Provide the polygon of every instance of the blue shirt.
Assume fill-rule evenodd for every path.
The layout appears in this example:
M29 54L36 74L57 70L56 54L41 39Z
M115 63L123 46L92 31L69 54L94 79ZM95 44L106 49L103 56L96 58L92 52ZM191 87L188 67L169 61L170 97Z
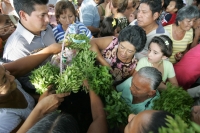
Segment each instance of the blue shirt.
M53 31L56 42L59 42L63 40L64 39L65 31L63 29L61 24L58 24L57 26L53 28ZM82 23L77 21L76 24L76 25L78 29L78 34L84 34L89 38L93 37L92 36L92 35L89 29Z
M80 22L81 22L86 26L92 26L96 28L100 27L99 26L100 21L100 17L98 11L96 3L92 0L83 0L83 1L80 8L80 14L79 19L80 17Z

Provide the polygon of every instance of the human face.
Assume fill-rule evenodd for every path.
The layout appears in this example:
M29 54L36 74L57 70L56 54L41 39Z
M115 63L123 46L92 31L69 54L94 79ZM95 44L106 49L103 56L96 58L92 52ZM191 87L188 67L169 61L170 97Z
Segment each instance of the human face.
M128 119L128 123L125 128L124 131L124 133L143 133L143 127L149 123L152 115L153 115L153 113L157 111L154 110L147 110L143 111L136 115L132 114L129 115Z
M195 29L199 27L200 27L200 18L196 19L196 20L193 25L194 30Z
M124 13L124 16L125 14L126 18L129 18L130 14L134 12L135 10L135 8L133 6L133 0L128 0L128 5Z
M155 22L155 21L158 17L159 16L155 14L157 13L152 14L152 10L151 12L149 5L145 4L146 3L141 3L139 6L137 14L137 18L138 26L143 27L141 28L145 28L150 25L154 22Z
M15 26L12 22L8 16L2 15L0 17L2 21L2 23L0 23L0 36L4 36L12 34L16 28L15 27ZM6 37L5 39L7 39Z
M14 76L10 75L10 72L6 70L3 66L0 66L0 95L6 95L10 93L14 90L16 89L16 84L14 80L15 78Z
M134 75L132 81L132 83L130 89L133 96L133 97L142 98L140 99L145 98L147 99L151 91L150 82L150 80L146 78L141 76L137 73L135 74Z
M75 15L69 10L71 9L67 9L63 12L64 13L60 15L58 21L59 19L59 21L62 25L62 26L64 29L65 31L68 27L68 26L74 22L75 22Z
M165 55L164 57L160 47L157 43L152 42L149 47L148 54L148 61L153 64L157 64L158 63L163 59L165 58Z
M174 6L176 6L176 2L174 1L170 1L170 2L166 9L166 12L171 13L175 13L177 10L178 9Z
M23 16L20 16L22 24L26 28L31 32L36 35L40 35L40 32L46 29L49 22L48 12L48 8L47 5L36 5L34 6L35 10L36 11L33 11L30 15L30 16L26 13L22 11L19 11L23 13L19 13ZM25 20L24 18L25 16Z
M185 18L185 19L179 22L179 25L181 29L185 31L189 31L192 27L196 19L197 18L189 19Z
M133 57L135 53L136 49L135 49L134 45L127 41L123 41L125 42L121 42L119 43L117 55L119 59L123 62L124 62L128 63L125 61L130 61Z

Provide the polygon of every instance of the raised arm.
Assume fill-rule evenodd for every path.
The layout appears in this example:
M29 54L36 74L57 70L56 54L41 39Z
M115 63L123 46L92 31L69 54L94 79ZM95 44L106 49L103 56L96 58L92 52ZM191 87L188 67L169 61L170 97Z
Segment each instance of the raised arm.
M100 63L101 65L110 67L110 66L103 57L101 53L101 51L107 48L112 41L113 37L109 36L111 37L107 37L97 38L91 39L90 44L91 44L91 48L90 49L95 52L97 53L97 59Z
M61 103L64 99L64 97L69 95L69 93L64 93L62 94L53 94L48 96L44 98L40 101L38 103L34 109L32 111L26 120L17 132L18 133L23 133L27 132L30 128L47 114L56 110Z
M106 115L105 113L103 104L99 96L95 94L91 89L89 93L90 96L91 108L93 121L90 126L87 132L88 133L107 133L108 131L107 123L106 119Z
M7 71L8 70L13 76L17 77L21 76L29 72L35 68L36 67L40 65L43 61L53 54L56 54L60 52L61 50L61 44L55 43L56 44L51 44L51 45L32 55L27 56L19 59L15 61L7 63L4 63L3 65Z

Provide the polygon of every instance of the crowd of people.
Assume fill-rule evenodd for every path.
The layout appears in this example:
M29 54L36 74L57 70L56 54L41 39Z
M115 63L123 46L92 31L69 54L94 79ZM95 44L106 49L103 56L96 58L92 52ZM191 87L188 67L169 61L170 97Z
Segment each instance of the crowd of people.
M96 133L104 133L111 132L110 127L106 120L106 114L102 100L94 91L89 89L89 94L84 94L90 99L89 101L82 99L71 92L67 93L57 94L52 90L52 86L49 86L47 91L40 96L35 93L36 88L31 83L29 77L34 69L40 67L53 59L52 56L60 53L62 48L61 44L64 40L65 36L69 31L70 25L76 24L76 34L85 34L90 40L90 50L97 53L96 61L99 65L108 66L109 72L113 78L113 88L122 93L121 97L130 108L131 113L128 118L128 124L122 130L126 133L158 133L159 127L167 127L166 116L176 117L166 111L152 110L154 100L159 98L161 92L167 89L166 84L168 82L174 86L181 87L192 97L197 99L191 111L193 121L200 125L200 84L198 80L200 76L200 70L198 66L200 62L198 58L200 47L200 0L194 0L191 2L180 0L79 0L75 1L61 0L1 0L0 9L0 52L1 56L0 75L0 132L4 133L13 132L23 133L26 132L32 133L37 132L58 132L62 133L67 132L77 133L81 132ZM74 105L77 99L88 103L91 117L91 121L84 131L80 128L80 124L74 116L68 112L63 111L69 109L68 104ZM62 113L55 112L61 107ZM78 114L77 117L83 117ZM78 108L74 108L82 112Z

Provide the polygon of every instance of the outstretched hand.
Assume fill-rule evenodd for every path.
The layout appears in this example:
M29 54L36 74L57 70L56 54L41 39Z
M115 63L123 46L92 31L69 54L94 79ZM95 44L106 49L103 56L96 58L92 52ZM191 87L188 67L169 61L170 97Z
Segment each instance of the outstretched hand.
M71 94L69 93L64 93L60 94L52 94L47 96L38 102L38 103L35 108L38 108L42 114L46 114L54 111L58 108L62 101L64 101L64 97L68 96L69 95Z

